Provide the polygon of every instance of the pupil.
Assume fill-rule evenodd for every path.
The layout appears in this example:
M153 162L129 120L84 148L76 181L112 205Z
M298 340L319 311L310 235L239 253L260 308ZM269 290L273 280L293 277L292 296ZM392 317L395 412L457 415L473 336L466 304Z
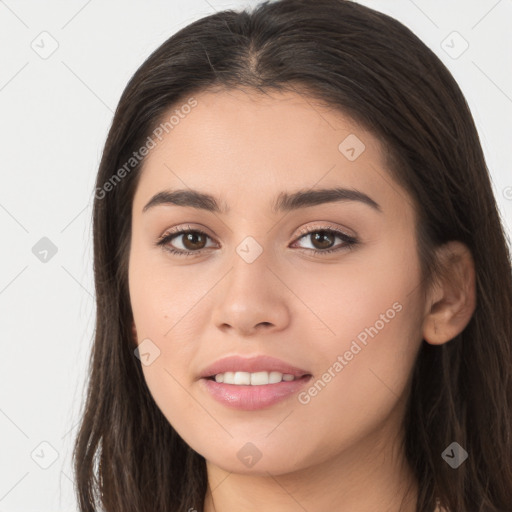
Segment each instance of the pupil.
M331 236L333 235L328 232L324 231L320 231L313 235L314 237L315 242L317 242L323 238L325 239L327 237L333 237ZM330 246L331 242L327 241L327 243L322 245L322 242L320 248L326 248Z
M194 246L196 245L194 244L198 242L194 242L195 237L201 238L201 234L199 233L187 233L185 237L185 241L184 244L187 248L188 245L187 242L192 242L192 247L188 247L188 248L193 249L197 249L198 247ZM203 239L203 243L204 245L204 241ZM199 249L201 248L203 247L199 247Z

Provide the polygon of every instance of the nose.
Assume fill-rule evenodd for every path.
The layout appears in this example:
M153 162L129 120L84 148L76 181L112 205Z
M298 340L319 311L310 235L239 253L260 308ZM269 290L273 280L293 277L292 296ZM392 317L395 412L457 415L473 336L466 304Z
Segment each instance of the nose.
M226 333L231 331L236 337L258 335L267 332L277 332L286 328L290 322L290 308L288 302L293 295L276 275L276 270L270 267L264 252L251 263L245 260L236 253L233 259L231 268L228 273L217 288L212 316L215 326Z

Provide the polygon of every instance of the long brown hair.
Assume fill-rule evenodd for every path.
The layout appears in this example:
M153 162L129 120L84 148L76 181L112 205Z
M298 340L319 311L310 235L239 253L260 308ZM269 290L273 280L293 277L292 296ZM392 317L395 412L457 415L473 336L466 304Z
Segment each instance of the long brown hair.
M73 454L77 494L81 512L91 512L100 507L108 512L173 512L202 511L207 485L205 459L182 440L155 404L146 385L138 358L134 356L131 327L133 319L127 285L132 203L143 159L126 166L135 151L143 145L169 111L198 92L214 88L247 88L260 91L298 91L350 116L384 142L390 175L408 191L418 213L417 240L425 287L442 271L434 257L434 249L449 240L459 240L469 247L475 263L477 307L468 325L461 334L441 347L423 343L414 369L411 391L404 423L406 456L419 485L417 512L433 512L436 498L453 512L512 510L512 276L510 255L474 121L459 87L440 59L405 26L388 16L348 0L284 0L262 3L250 11L222 11L190 23L163 43L138 69L123 92L108 135L97 177L93 216L95 285L97 304L95 336L90 362L86 400ZM468 460L453 470L440 455L455 440L470 454Z

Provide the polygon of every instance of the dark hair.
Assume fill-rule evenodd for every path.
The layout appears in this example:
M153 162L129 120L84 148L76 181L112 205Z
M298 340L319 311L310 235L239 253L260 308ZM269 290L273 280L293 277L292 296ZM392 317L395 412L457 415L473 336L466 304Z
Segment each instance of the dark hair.
M80 512L94 511L99 503L107 512L184 511L203 508L207 484L205 459L182 440L156 405L146 385L139 360L134 356L131 326L133 318L128 291L128 263L131 232L131 208L143 159L120 176L119 170L175 106L195 93L208 90L294 91L346 114L382 140L389 173L409 194L417 214L417 240L425 287L443 271L433 250L452 239L463 242L471 251L475 264L477 305L467 327L450 342L436 347L423 341L413 372L411 391L404 423L406 456L419 484L417 512L433 512L437 499L453 512L499 511L512 509L512 353L512 277L510 256L475 124L459 86L437 56L405 26L386 15L347 0L284 0L263 3L249 11L224 11L199 19L179 31L153 52L132 77L120 99L104 149L97 177L93 216L94 268L97 303L95 338L90 363L86 402L73 456ZM455 440L469 453L469 458L454 471L440 455Z

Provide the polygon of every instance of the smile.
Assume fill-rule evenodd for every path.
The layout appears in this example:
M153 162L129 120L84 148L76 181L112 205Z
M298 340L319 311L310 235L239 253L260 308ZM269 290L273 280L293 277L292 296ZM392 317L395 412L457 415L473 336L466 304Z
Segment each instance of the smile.
M254 386L271 384L275 384L284 381L291 381L295 380L295 376L290 374L286 374L276 371L261 371L252 373L240 371L230 372L220 373L211 378L218 383L222 383L236 385L250 385Z

